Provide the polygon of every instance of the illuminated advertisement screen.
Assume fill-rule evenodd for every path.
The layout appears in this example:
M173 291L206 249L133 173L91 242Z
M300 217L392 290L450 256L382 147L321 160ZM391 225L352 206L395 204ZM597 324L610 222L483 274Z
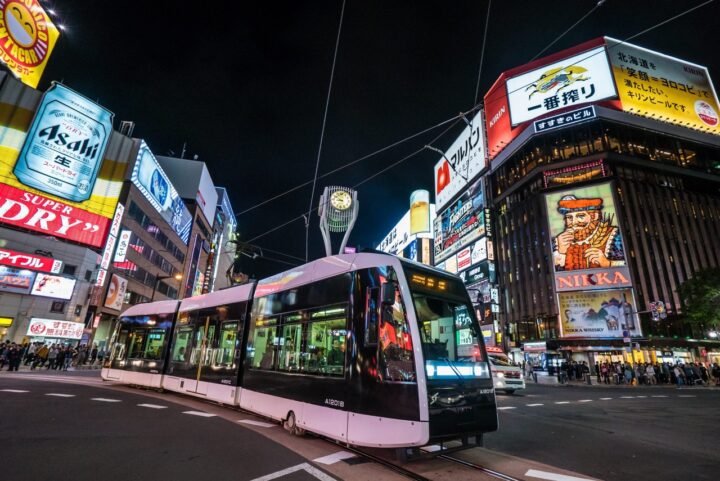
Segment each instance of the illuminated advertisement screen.
M83 331L85 327L84 323L80 323L58 320L48 319L32 318L28 327L26 335L33 337L45 337L69 339L81 339L83 335Z
M7 83L2 86L0 108L7 113L0 118L0 222L94 247L102 248L126 173L127 161L122 148L124 137L112 132L112 114L63 86L55 84L43 97L37 111L28 106L26 91L8 90Z
M110 281L105 301L103 306L120 311L122 307L127 289L127 280L117 275L113 274Z
M514 126L560 109L616 97L615 85L604 46L600 46L587 51L524 73L507 80L506 85L511 123Z
M112 129L113 113L90 101L64 86L60 84L55 84L44 94L13 172L19 181L25 185L70 201L79 202L88 200L92 193Z
M579 337L586 338L623 338L623 331L627 330L633 336L641 336L641 330L636 318L636 308L631 288L593 291L562 292L558 294L558 302L561 325L562 337L567 338Z
M0 265L0 292L5 292L21 294L28 294L32 288L35 277L35 273L29 270L23 269L17 269Z
M436 163L434 170L435 201L437 210L444 208L452 198L462 190L481 172L485 165L485 149L484 145L482 111L478 111L470 125L465 128L461 134L446 151L444 156Z
M55 298L67 300L71 299L76 282L76 280L72 278L51 275L42 273L38 273L32 288L31 294L39 296Z
M481 185L481 180L478 180L456 201L439 214L434 222L434 236L435 262L440 263L485 234L484 201Z
M169 180L145 142L141 140L135 164L131 176L131 180L177 234L188 245L190 232L192 225L192 216L186 207L175 188Z
M2 36L0 43L0 60L23 82L32 87L37 87L51 53L54 48L60 33L38 0L0 0L0 29Z
M552 243L554 270L558 272L620 267L626 266L625 249L620 230L617 213L610 183L602 183L589 186L557 191L545 195L549 228Z
M611 64L623 110L720 135L718 99L706 67L695 64L613 39L606 37Z

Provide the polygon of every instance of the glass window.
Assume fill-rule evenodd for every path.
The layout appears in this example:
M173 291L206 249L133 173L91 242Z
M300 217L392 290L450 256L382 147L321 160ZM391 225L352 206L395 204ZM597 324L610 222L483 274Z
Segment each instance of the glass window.
M189 353L188 353L190 341L192 336L192 328L188 327L183 327L178 332L175 342L172 355L172 362L186 362L189 358Z
M251 364L253 368L272 370L275 364L279 340L276 336L277 329L276 325L277 319L257 319L253 338L248 343L248 356L252 359Z
M395 290L395 302L391 305L383 306L381 315L380 324L378 329L380 360L383 377L386 381L414 382L416 378L414 366L412 341L404 307L399 289Z
M110 361L120 361L125 359L126 353L126 349L129 332L129 330L125 329L120 331L117 339L112 348L112 351L110 357Z
M372 288L367 288L366 293L365 329L364 337L365 345L370 345L377 344L378 340L378 323L379 313L378 304L379 288L374 287Z
M238 334L237 336L238 322L227 322L222 324L217 348L214 359L214 366L230 367L230 368L234 367L235 357L237 346Z
M415 293L413 299L419 323L423 351L427 360L472 361L482 361L482 355L478 344L477 337L467 305L447 299L435 298L423 294Z
M280 344L280 353L278 369L285 371L300 371L304 364L301 360L302 328L302 324L291 324L283 326L282 331L282 335L279 340Z
M204 341L202 347L204 350L203 366L209 366L212 364L214 356L215 348L217 345L217 340L215 337L215 325L210 323L207 327L207 331L205 336L203 340ZM200 329L201 333L205 330L205 326L201 326Z
M346 307L327 308L311 313L307 329L307 342L306 357L307 361L305 369L308 373L336 376L344 376L346 359L347 330Z
M130 343L128 351L129 353L129 358L143 358L143 346L145 339L146 330L134 330L130 333L129 340L130 338Z
M150 359L157 360L161 359L165 335L165 329L150 329L147 335L147 342L144 353L144 359Z

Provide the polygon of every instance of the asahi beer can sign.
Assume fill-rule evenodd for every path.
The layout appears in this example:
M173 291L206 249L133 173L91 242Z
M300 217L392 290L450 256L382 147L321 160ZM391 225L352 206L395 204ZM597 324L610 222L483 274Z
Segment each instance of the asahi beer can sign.
M43 97L14 170L15 175L23 184L71 201L81 202L90 198L112 129L113 114L60 84L55 84Z

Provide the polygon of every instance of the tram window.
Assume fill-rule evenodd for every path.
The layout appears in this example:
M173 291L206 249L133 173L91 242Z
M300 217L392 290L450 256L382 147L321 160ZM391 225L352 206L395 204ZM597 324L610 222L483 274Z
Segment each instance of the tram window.
M282 335L279 340L280 345L279 370L288 371L301 371L305 364L302 358L301 344L302 340L302 324L291 324L283 326L282 331Z
M371 346L377 344L378 340L378 320L379 314L378 303L379 287L366 288L366 300L365 323L364 341L366 346Z
M415 294L413 298L418 319L423 350L426 360L475 361L482 360L475 330L468 309L467 305L445 299L430 297L420 294Z
M307 329L307 373L320 374L343 377L345 369L347 333L346 307L327 309L313 313Z
M207 330L204 341L204 353L203 366L210 366L213 361L213 357L215 350L217 346L217 340L215 337L215 327L214 323L207 326ZM204 327L205 326L201 327L201 331L204 331Z
M232 367L234 363L236 347L238 322L227 322L222 324L216 353L214 363L217 366L228 367Z
M253 368L272 370L274 367L277 354L279 340L277 334L276 319L261 319L256 322L253 338L248 341L248 355L252 359L251 364Z
M130 345L128 350L129 354L128 358L143 358L143 346L145 339L145 330L138 329L131 331L129 338L130 338Z
M112 361L120 361L125 359L127 342L128 338L129 331L125 329L120 331L118 338L113 347L113 350L110 357Z
M395 300L394 304L381 306L382 311L379 329L379 353L384 381L403 382L414 382L416 377L413 358L413 350L411 336L400 292L396 289Z
M156 360L161 358L165 335L165 329L151 329L147 335L148 341L145 348L143 358L146 359L152 359Z
M190 341L192 333L192 328L186 328L188 327L179 329L177 336L174 346L172 356L172 360L175 362L185 362L188 360L189 356L188 350L190 349Z

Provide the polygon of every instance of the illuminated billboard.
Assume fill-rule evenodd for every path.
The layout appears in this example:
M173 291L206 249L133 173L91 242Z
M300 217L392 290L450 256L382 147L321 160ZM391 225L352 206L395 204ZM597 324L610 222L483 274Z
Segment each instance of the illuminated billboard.
M89 199L95 184L105 150L112 131L112 113L60 84L54 84L44 95L29 131L13 172L19 181L25 185L70 201L81 202Z
M17 269L0 265L0 292L6 292L20 294L28 294L32 288L36 273L26 269Z
M482 178L464 192L462 196L437 216L434 223L434 258L436 263L440 263L485 234L484 199L482 188Z
M32 286L31 294L43 297L48 297L68 300L72 298L72 296L76 282L76 280L72 278L58 276L42 273L38 273Z
M113 274L109 285L108 290L104 304L104 306L119 311L122 307L127 289L127 280L117 275Z
M0 248L0 265L8 266L23 269L30 269L37 271L53 273L59 273L62 267L62 261L55 259L34 254L19 252L4 248Z
M188 210L174 187L150 150L145 141L141 140L135 164L131 176L131 180L163 218L178 235L184 243L188 244L192 222L192 216Z
M561 322L561 338L623 338L623 331L629 331L631 336L638 336L642 335L639 323L636 318L636 310L631 288L590 291L564 292L558 293L558 303Z
M588 51L550 63L508 79L506 83L511 123L514 126L560 109L616 97L616 92L610 67L604 47L600 46Z
M28 327L26 335L34 337L44 337L68 339L81 339L84 332L85 324L60 320L32 318Z
M623 110L720 135L718 100L710 76L706 67L692 63L606 37L608 51Z
M59 37L59 32L38 0L0 0L0 60L23 82L32 87L36 87L46 66L49 57Z
M485 165L485 152L482 122L482 111L479 111L472 120L471 124L465 128L461 134L446 151L445 155L437 162L434 168L435 202L437 211L446 206L450 200L467 186L481 172Z

